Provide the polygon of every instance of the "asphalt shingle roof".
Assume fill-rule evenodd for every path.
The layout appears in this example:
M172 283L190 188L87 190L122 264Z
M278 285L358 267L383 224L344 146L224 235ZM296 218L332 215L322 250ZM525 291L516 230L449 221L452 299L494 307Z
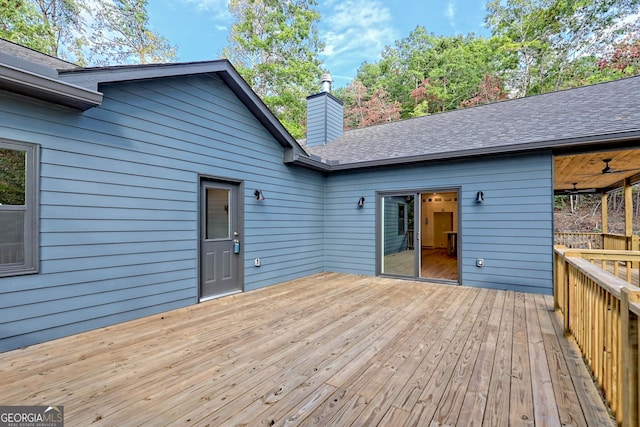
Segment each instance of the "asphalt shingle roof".
M620 80L463 109L348 131L341 137L323 146L305 147L308 152L325 160L339 161L340 165L425 156L458 156L470 151L495 151L502 148L506 151L510 151L522 145L548 143L549 146L572 139L612 135L640 130L640 76Z
M0 38L0 52L31 62L54 69L61 70L69 70L77 68L79 67L74 64L34 50L9 41L5 39Z

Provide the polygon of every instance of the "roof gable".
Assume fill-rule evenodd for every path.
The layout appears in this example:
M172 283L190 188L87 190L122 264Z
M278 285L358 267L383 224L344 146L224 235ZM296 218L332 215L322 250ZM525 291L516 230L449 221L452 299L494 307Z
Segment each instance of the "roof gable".
M60 79L66 82L85 87L92 90L99 90L100 84L171 77L185 76L198 74L215 73L221 78L284 148L293 150L294 154L286 157L294 156L304 153L302 149L297 142L235 69L227 59L219 60L185 63L153 64L84 68L60 72Z
M82 68L7 41L0 38L0 46L3 50L0 54L0 89L82 110L98 106L102 100L102 95L99 91L100 84L211 73L217 74L285 149L285 162L307 154L264 103L242 78L228 60L209 61L186 63L132 65L120 66Z

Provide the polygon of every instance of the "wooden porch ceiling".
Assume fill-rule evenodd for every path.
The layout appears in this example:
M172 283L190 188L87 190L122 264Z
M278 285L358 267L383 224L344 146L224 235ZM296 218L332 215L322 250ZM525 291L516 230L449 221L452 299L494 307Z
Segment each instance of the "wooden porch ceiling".
M576 347L564 337L560 319L552 310L552 297L538 295L339 274L323 274L244 293L26 348L0 354L0 401L5 405L63 405L66 425L178 425L182 426L247 425L378 425L382 426L425 425L613 425Z
M608 191L622 187L625 178L631 178L631 183L640 182L640 149L627 149L616 151L606 151L565 155L556 155L554 159L554 190L556 194L563 194L565 190L570 190L574 188L573 183L576 183L576 188L580 190L589 189L595 189L599 191ZM607 173L603 173L606 164L603 160L610 159L609 165L611 169Z

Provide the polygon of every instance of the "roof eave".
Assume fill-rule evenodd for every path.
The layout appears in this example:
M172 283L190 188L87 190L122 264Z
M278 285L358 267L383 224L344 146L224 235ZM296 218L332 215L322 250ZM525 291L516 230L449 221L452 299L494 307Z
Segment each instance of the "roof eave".
M294 162L306 167L315 167L319 164L324 172L343 171L393 166L405 164L411 164L442 160L464 159L466 158L512 154L535 151L548 150L555 152L575 152L588 146L592 149L605 143L607 148L617 147L640 146L640 129L622 132L597 135L591 135L565 139L542 141L510 145L444 152L375 160L347 163L320 161L304 157L297 157Z
M281 123L263 101L253 90L239 74L228 60L223 61L225 68L217 73L221 78L276 139L284 148L290 148L296 155L305 153L297 141Z
M319 159L314 158L306 154L300 152L296 152L292 150L286 150L285 153L285 163L300 166L317 171L325 173L331 171L331 165L324 162Z
M42 75L8 65L0 63L0 89L34 98L43 100L83 111L101 104L102 100L102 93Z

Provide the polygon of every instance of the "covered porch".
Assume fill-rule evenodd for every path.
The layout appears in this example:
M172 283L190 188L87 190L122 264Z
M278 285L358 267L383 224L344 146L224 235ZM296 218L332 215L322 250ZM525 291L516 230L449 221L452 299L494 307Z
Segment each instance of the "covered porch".
M4 405L63 405L67 425L194 425L203 426L232 425L371 425L396 426L423 425L614 425L612 420L575 344L564 336L563 318L554 312L554 299L550 296L329 273L321 274L164 313L0 354L0 397Z
M554 157L554 194L568 196L587 194L599 195L600 201L600 213L601 217L600 230L556 230L554 238L554 245L563 245L571 248L613 250L627 250L636 251L640 250L640 237L634 226L634 216L635 210L633 200L633 186L640 181L640 149L630 148L611 151L604 151L596 150L592 152L575 154L559 154ZM624 207L624 230L615 233L609 231L609 211L608 207L609 193L622 190Z
M611 149L598 149L585 153L567 153L554 156L554 194L571 196L583 194L594 194L599 197L601 230L556 230L554 234L554 251L555 267L554 288L555 306L563 318L565 333L576 340L582 355L615 417L618 424L633 426L640 424L640 364L639 353L640 331L640 237L634 220L640 207L634 205L633 186L640 181L640 152L637 148L637 141L629 141L628 146ZM624 224L622 232L613 233L609 231L609 195L613 192L622 192Z

